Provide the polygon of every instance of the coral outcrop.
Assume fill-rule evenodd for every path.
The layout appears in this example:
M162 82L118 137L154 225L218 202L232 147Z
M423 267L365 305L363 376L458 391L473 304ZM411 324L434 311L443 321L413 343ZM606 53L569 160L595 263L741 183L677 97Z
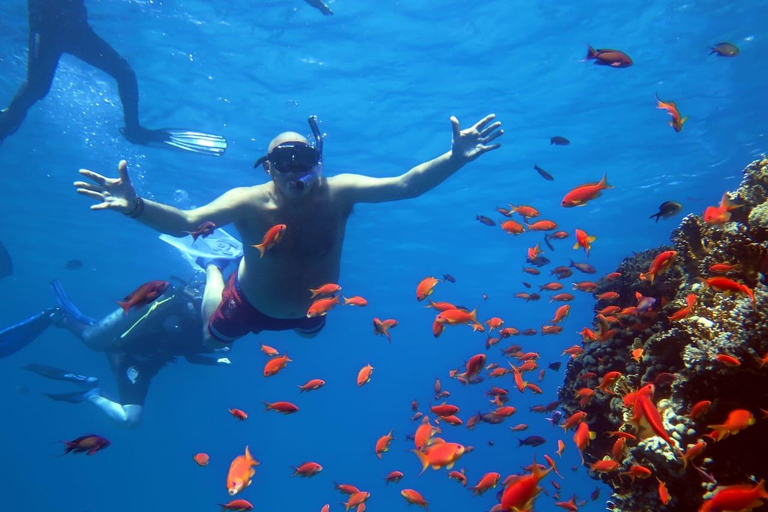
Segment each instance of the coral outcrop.
M624 260L617 270L622 276L612 280L602 280L596 294L613 291L621 294L617 302L598 302L597 310L613 304L622 310L595 320L595 340L585 333L584 352L570 361L559 397L567 416L579 410L586 411L589 429L598 435L583 452L587 463L611 457L616 437L605 434L616 430L634 434L636 440L627 439L626 447L613 455L620 464L619 470L592 474L613 487L608 509L627 511L661 510L687 512L698 509L718 485L736 485L768 478L768 288L765 275L768 271L768 158L747 165L739 189L727 195L734 207L729 221L718 224L706 223L701 215L687 215L672 235L672 246L646 251ZM647 422L637 420L635 391L649 383L655 384L651 401L661 417L663 428L677 446L671 447ZM724 424L732 410L748 410L755 423L718 441L711 425ZM597 392L589 405L575 396L578 389L595 386L610 371L622 372L618 381L608 389L616 394ZM638 279L661 253L672 250L678 253L673 265L650 281ZM727 292L705 281L719 275L749 288L754 294L754 300L744 291ZM620 475L636 464L651 470L651 477ZM664 505L659 488L663 481L671 499ZM695 446L703 449L700 455L681 455ZM695 404L705 410L701 415L690 417ZM712 265L735 265L731 271ZM695 302L689 311L683 310L695 296ZM591 371L596 375L591 380L582 378ZM683 309L678 320L668 318Z

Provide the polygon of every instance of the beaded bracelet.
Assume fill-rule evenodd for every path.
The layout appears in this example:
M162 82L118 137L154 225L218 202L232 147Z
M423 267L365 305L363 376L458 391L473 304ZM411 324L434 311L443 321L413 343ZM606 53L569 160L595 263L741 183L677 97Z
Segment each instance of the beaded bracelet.
M143 213L144 209L144 203L143 199L137 195L136 204L133 209L129 212L125 213L125 215L131 218L137 218Z

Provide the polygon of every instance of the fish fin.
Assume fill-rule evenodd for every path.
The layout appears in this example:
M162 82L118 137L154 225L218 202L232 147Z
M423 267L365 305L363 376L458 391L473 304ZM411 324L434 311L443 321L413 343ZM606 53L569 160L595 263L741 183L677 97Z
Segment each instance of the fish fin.
M596 241L597 237L595 236L591 236L587 238L590 243Z
M588 45L588 51L587 55L584 60L585 61L597 58L598 54L591 46L592 45Z
M422 465L422 470L420 474L423 474L429 466L429 461L427 457L423 452L416 450L411 450L418 456L419 460Z
M449 470L451 470L454 466L454 464L456 463L452 462L450 463L445 467Z
M579 244L578 242L573 245L573 249L575 250L579 248Z
M615 188L607 182L607 174L606 172L601 180L600 179L599 186L600 184L602 189L608 189ZM599 194L598 196L595 197L599 197Z
M255 245L252 245L253 248L258 249L258 250L260 253L260 258L262 258L265 252L264 244L259 244Z

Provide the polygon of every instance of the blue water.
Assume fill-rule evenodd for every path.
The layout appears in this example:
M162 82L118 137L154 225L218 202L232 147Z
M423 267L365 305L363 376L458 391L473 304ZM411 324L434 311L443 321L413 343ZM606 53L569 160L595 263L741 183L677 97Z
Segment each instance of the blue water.
M465 128L492 111L503 124L502 148L465 167L440 187L419 198L390 205L358 205L348 224L341 279L344 290L366 296L370 307L335 309L321 335L310 341L282 332L237 341L230 368L209 368L181 363L169 365L154 379L139 430L119 430L93 406L53 403L38 393L70 391L20 369L32 360L99 376L108 392L116 392L105 360L62 331L51 329L26 349L0 362L2 510L68 511L211 510L229 499L224 482L229 462L248 445L260 463L253 485L241 495L259 510L318 510L327 502L337 511L344 496L333 490L333 479L372 492L368 511L405 510L399 489L414 488L423 494L434 511L491 509L494 492L478 499L440 472L423 473L404 436L416 428L409 420L411 399L429 406L434 379L439 376L465 420L478 409L490 410L482 395L489 383L464 388L446 374L483 348L484 336L463 327L450 328L436 341L431 334L432 313L414 300L415 285L425 276L451 273L458 283L440 283L433 298L480 308L481 319L497 315L516 328L539 328L555 311L546 301L525 303L511 297L524 281L547 282L520 272L526 249L542 238L538 233L512 237L476 222L477 213L497 218L495 205L530 203L571 233L577 226L598 237L589 262L607 274L624 256L666 242L676 221L648 221L662 201L677 200L685 213L700 213L739 181L740 169L766 149L766 12L761 2L552 2L340 1L330 4L336 14L326 19L302 1L87 1L91 23L132 65L140 80L142 121L149 127L188 126L227 136L231 147L220 160L128 144L118 133L123 117L113 80L70 56L63 57L49 96L31 109L21 129L0 146L0 238L14 256L16 274L0 282L0 325L12 324L52 304L47 282L58 277L84 312L94 317L111 312L117 299L147 280L190 275L189 267L149 229L111 212L92 212L71 187L80 167L114 175L118 159L126 158L141 195L184 208L202 205L233 187L263 183L268 177L251 166L277 132L290 129L307 132L306 117L316 113L326 134L326 172L393 176L450 149L450 115L456 115ZM569 468L580 461L571 440L527 408L554 399L563 371L546 373L543 395L509 394L518 413L501 425L480 425L475 429L443 427L446 439L477 447L460 461L472 485L488 470L510 475L566 439L561 498L587 497L597 483ZM6 105L26 76L27 5L21 0L0 2L0 105ZM575 333L591 321L592 298L579 292L561 336L512 339L541 354L543 366L580 339ZM570 188L606 174L614 188L584 208L565 210L558 203ZM95 432L113 441L104 453L61 457L57 441ZM626 51L636 63L629 69L612 69L585 63L586 44ZM294 362L276 377L265 379L259 341L288 352ZM691 117L680 134L667 125L669 115L655 108L654 92ZM296 416L261 414L261 400L294 400L302 409ZM371 317L398 318L391 345L372 334ZM584 258L565 241L546 254L557 265ZM310 460L326 469L313 479L293 479L289 467ZM737 43L742 53L732 60L708 55L709 47L721 41ZM374 441L393 428L396 440L381 462L374 455ZM295 386L313 377L327 380L326 388L300 397ZM371 382L361 389L355 385L356 372L368 362L376 368ZM545 435L545 446L517 448L517 437ZM227 414L226 407L241 407L252 416L239 425ZM383 476L397 468L407 475L400 484L384 486ZM191 459L199 450L211 454L211 465L200 469ZM535 162L555 176L555 182L543 181L532 168ZM570 147L549 146L553 134L569 137ZM556 510L550 497L540 496L536 510ZM63 268L68 259L82 259L84 268L72 271ZM519 436L507 429L518 422L531 425ZM513 390L511 376L493 383ZM586 505L585 510L603 509L601 501ZM494 348L488 361L504 362Z

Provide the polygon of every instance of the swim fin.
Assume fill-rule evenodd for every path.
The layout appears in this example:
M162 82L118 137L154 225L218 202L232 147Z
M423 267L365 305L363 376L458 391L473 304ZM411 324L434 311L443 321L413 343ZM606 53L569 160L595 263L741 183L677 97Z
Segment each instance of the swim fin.
M159 235L160 239L178 249L186 260L197 270L205 270L203 265L209 261L216 261L220 266L226 260L238 260L243 254L243 248L242 243L222 229L218 228L206 238L199 237L194 241L191 236L187 236L179 238L164 234Z
M0 279L13 275L13 266L12 261L10 255L2 243L0 241Z
M23 369L30 371L44 377L55 380L59 380L74 383L86 389L91 389L98 386L98 378L76 374L57 368L35 363L31 363L24 366Z
M91 396L100 394L100 388L93 388L88 390L63 393L44 393L42 394L55 401L62 401L75 404L83 402Z
M134 143L159 147L169 146L186 151L214 156L222 156L227 148L227 140L221 136L188 130L178 129L169 129L149 130L142 128L129 130L122 128L121 132L129 141Z
M77 321L89 325L95 325L96 320L81 313L78 309L67 296L61 284L58 280L53 280L50 284L56 300L61 309L68 315Z
M33 341L52 324L52 316L56 313L56 309L49 309L35 315L19 323L10 326L0 331L0 358L5 358L22 349L28 345Z

